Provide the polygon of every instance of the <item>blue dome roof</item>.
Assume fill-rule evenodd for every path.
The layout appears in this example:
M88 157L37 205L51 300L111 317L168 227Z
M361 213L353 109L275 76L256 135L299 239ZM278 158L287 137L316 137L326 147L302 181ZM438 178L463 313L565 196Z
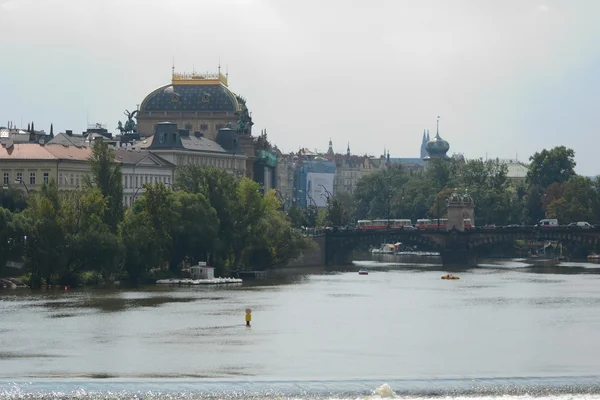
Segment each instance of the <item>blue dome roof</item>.
M213 85L166 85L154 91L147 96L141 104L140 111L144 112L175 111L227 111L236 112L240 111L240 105L236 95L225 86L217 83Z
M434 138L429 141L426 145L426 149L430 156L431 157L446 157L446 153L447 153L450 147L449 143L445 140L441 138L438 132Z

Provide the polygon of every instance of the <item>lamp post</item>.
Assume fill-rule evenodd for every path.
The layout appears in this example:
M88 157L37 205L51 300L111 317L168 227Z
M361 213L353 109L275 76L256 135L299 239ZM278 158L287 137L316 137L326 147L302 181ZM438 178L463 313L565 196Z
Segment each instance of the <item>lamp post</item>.
M437 201L437 228L439 231L440 227L440 200L438 196Z
M26 192L29 193L27 185L25 183L22 178L16 178L15 180L15 184L16 183L24 185Z
M324 185L320 184L318 186L323 188L326 193L328 200L331 197L333 197L332 193L330 192L329 191Z

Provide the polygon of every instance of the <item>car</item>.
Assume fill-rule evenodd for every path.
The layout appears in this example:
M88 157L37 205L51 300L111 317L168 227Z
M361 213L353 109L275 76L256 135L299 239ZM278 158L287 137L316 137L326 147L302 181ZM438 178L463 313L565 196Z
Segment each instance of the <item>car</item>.
M585 229L589 229L593 228L593 226L587 222L583 221L579 221L581 222L574 222L569 224L568 227L573 228Z

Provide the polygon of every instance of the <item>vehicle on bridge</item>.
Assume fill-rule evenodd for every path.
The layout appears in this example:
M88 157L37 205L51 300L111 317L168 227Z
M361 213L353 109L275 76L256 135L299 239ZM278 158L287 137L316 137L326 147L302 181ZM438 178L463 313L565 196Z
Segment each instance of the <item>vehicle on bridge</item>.
M356 230L383 230L387 229L389 223L390 229L410 229L414 228L410 219L379 219L375 220L361 220L357 221Z
M542 219L537 226L542 227L557 227L559 226L558 221L557 219Z
M427 230L431 229L438 230L438 229L443 230L448 230L448 218L438 218L440 219L434 218L436 219L418 219L417 221L416 228L422 230Z

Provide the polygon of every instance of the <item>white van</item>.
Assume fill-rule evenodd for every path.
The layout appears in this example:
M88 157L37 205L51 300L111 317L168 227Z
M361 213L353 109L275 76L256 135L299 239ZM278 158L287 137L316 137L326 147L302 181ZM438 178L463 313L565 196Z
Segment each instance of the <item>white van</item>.
M539 222L538 226L543 227L557 227L558 225L558 220L556 219L544 219Z

